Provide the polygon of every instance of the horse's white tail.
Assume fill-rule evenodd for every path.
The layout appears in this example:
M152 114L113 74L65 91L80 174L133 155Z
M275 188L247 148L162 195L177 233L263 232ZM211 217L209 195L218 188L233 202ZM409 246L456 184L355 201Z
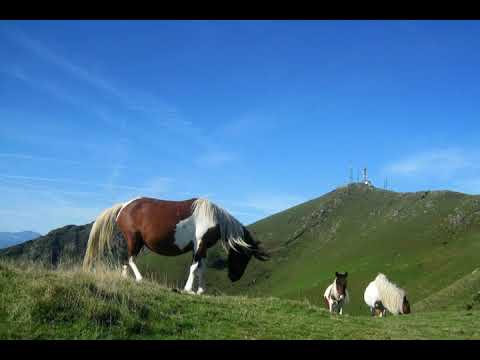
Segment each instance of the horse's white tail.
M398 314L403 312L402 308L403 304L403 299L405 295L405 291L389 281L385 275L380 273L377 276L374 281L379 293L380 298L384 307L392 314Z
M106 246L109 253L111 252L111 244L115 230L116 218L119 212L123 208L123 203L117 204L105 210L99 215L94 223L90 232L86 251L83 263L83 269L86 271L90 270L97 259L99 255L103 254Z

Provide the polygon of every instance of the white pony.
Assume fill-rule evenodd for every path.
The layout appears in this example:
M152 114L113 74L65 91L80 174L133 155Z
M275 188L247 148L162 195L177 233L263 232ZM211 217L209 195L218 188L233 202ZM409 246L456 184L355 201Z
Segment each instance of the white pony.
M381 273L377 275L374 281L370 282L364 293L364 301L370 308L373 317L377 314L381 317L386 315L386 310L395 315L410 313L410 305L407 299L405 290L400 288L388 280L384 274Z
M336 277L332 284L328 286L324 293L324 299L327 306L330 312L338 312L340 315L343 314L343 306L349 302L349 296L347 288L347 280L348 272L342 273L335 272Z

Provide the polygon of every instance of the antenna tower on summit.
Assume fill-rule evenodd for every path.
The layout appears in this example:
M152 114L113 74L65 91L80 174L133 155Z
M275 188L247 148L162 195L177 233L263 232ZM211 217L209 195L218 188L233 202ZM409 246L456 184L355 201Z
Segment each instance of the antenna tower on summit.
M367 168L365 167L363 170L363 183L366 185L372 186L372 184L370 180L368 180L367 172Z

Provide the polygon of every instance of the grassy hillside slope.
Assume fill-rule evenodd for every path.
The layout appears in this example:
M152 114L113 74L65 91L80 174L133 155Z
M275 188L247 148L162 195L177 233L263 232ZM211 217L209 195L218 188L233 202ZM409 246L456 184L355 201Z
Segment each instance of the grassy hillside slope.
M239 282L232 284L228 281L225 270L209 270L207 277L210 291L257 296L275 296L292 299L307 299L314 304L321 304L323 291L333 280L335 271L349 271L349 286L352 302L346 311L352 314L369 314L363 300L363 292L368 283L381 271L393 281L407 290L415 312L415 304L467 275L480 265L480 197L445 191L398 193L370 187L360 184L354 184L333 191L327 194L262 220L250 226L257 236L272 252L272 260L266 264L252 260L244 276ZM190 256L186 255L181 259L167 258L149 254L141 260L143 269L178 283L185 281ZM225 257L219 248L209 254L211 264Z
M285 300L271 297L255 298L228 296L193 296L174 292L158 283L147 280L140 284L119 277L118 272L93 275L75 271L49 271L31 267L0 263L0 339L480 339L480 331L477 325L480 321L480 312L474 311L421 313L405 316L378 318L330 315L326 310L304 302Z
M480 269L478 268L471 273L456 281L447 287L431 295L419 302L416 306L417 311L459 310L469 310L473 309L478 310L480 309Z

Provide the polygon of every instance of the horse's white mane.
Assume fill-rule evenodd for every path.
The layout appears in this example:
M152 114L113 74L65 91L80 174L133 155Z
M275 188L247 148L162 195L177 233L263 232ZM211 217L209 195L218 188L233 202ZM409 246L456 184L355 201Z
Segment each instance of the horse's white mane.
M245 236L242 224L231 215L227 211L216 205L207 199L199 198L193 202L192 207L194 217L204 217L213 224L218 224L220 228L222 243L225 250L228 251L228 247L238 252L238 248L249 249L251 246L244 241L244 236Z
M374 282L379 292L380 300L387 310L393 314L403 313L403 300L405 295L405 291L394 284L390 282L384 274L380 273L375 279Z

